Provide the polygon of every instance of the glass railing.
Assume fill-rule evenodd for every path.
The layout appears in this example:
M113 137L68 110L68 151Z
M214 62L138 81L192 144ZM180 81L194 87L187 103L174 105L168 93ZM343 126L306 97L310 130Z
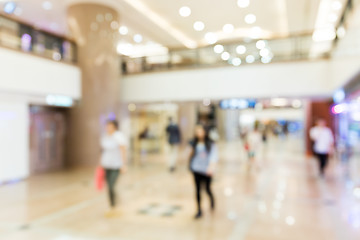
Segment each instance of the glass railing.
M76 44L71 40L43 31L37 29L27 24L19 22L13 19L3 15L0 15L0 46L29 53L57 61L62 62L70 63L72 64L76 62Z
M318 35L314 36L314 32L295 34L285 37L266 39L249 39L236 42L225 42L195 49L174 49L163 55L131 58L133 57L122 56L122 70L123 74L132 74L150 72L208 67L227 66L242 66L252 64L268 64L274 62L281 62L305 60L312 60L328 58L332 55L334 49L339 39L339 35L344 27L347 17L355 7L353 0L348 0L338 24L333 28L337 29L335 39L328 37L332 40L316 40ZM328 35L328 32L319 31Z
M138 58L122 57L122 70L124 74L128 74L167 70L174 70L186 68L210 67L223 66L240 66L259 63L266 64L273 62L306 60L324 58L329 57L330 51L323 52L312 55L311 53L314 42L312 38L312 34L305 34L289 37L264 40L259 40L251 39L239 42L216 44L195 49L186 49L172 50L166 55L144 57ZM328 42L323 44L330 44Z

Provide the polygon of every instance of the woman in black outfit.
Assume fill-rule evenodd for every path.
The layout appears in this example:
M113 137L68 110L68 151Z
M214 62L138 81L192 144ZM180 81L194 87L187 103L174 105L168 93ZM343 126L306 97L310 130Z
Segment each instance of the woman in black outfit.
M214 210L215 208L215 202L214 197L211 190L211 186L212 178L218 159L217 149L216 146L209 137L208 132L206 131L204 126L200 125L195 128L195 135L194 139L191 143L192 148L192 152L190 162L190 169L194 175L194 179L196 191L197 208L198 208L197 214L195 215L195 219L202 217L201 200L201 191L204 186L207 193L210 199L211 209Z

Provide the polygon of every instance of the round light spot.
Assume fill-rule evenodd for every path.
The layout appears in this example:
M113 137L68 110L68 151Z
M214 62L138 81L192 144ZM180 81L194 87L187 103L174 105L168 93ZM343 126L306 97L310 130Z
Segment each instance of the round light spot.
M248 55L246 58L246 62L250 64L255 62L255 57L252 55Z
M208 44L212 44L216 43L218 39L217 38L216 34L212 33L213 32L209 32L205 34L205 40L206 40Z
M238 47L237 45L236 52L239 54L244 54L246 51L247 50L245 46L243 45L239 45Z
M185 17L187 17L191 15L191 9L189 7L185 6L184 6L180 8L179 11L180 16Z
M225 61L229 60L230 56L231 55L227 52L223 52L221 55L221 59Z
M247 8L249 6L250 2L250 0L238 0L237 3L237 5L241 8Z
M214 52L219 54L223 52L224 50L224 49L223 45L217 44L219 45L215 45L214 48Z
M253 14L247 14L244 19L244 21L248 24L253 24L255 23L257 19L255 15Z
M194 30L197 31L203 31L205 27L205 24L204 23L200 21L196 21L193 26Z
M128 28L125 26L121 26L119 29L119 33L122 35L127 35L128 33Z
M264 48L260 50L260 56L263 57L268 57L270 53L269 49L265 48Z
M223 31L224 33L228 33L228 34L233 32L234 30L234 26L231 24L225 24L223 27Z
M239 58L233 58L232 60L232 64L235 66L240 66L241 64L241 59Z
M285 221L287 225L291 226L295 224L296 221L294 217L290 216L289 216L287 217L286 217Z
M260 40L256 42L256 46L258 49L262 49L265 48L266 44L267 43L263 40Z
M137 107L136 104L130 103L128 106L128 110L131 112L137 111L136 110Z
M53 6L52 2L48 1L44 1L42 4L42 8L46 10L50 10L54 7Z
M133 39L136 43L140 43L144 40L143 39L142 35L138 34L135 34L133 38Z

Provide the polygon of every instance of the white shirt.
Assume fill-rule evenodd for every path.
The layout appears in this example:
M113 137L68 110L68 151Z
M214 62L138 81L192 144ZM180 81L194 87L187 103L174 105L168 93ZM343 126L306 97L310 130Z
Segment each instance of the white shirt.
M106 169L119 169L122 167L123 163L122 155L120 150L120 146L127 146L127 142L126 138L123 133L122 133L118 131L110 135L104 135L101 139L102 154L101 157L101 165Z
M331 150L332 146L334 142L334 138L332 132L329 128L325 127L321 127L317 126L318 127L313 127L310 131L310 136L311 138L314 142L314 149L315 153L324 154L328 154Z
M260 146L261 146L262 142L262 135L257 131L253 131L249 133L247 139L249 146L249 150L252 151L257 151Z

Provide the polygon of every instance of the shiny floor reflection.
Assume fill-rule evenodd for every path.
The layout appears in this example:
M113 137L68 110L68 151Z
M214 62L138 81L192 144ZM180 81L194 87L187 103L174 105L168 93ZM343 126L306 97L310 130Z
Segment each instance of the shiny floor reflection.
M328 170L326 179L318 179L315 161L306 158L302 153L302 141L298 139L277 140L273 139L263 151L261 157L250 169L241 146L238 142L220 144L221 161L214 183L214 189L217 199L217 210L213 215L206 211L204 218L198 221L192 220L195 210L194 193L192 177L187 168L187 163L183 155L176 173L170 174L166 168L166 155L148 155L142 165L134 164L127 174L122 175L117 186L120 197L121 212L111 218L105 218L104 213L107 209L107 201L105 193L96 193L93 182L93 169L87 168L35 176L26 181L0 187L0 240L98 240L102 239L147 240L179 239L184 240L221 240L225 239L236 240L275 240L289 239L293 240L332 239L346 240L357 239L360 235L360 204L352 183L343 176L341 166L336 161L332 161ZM204 196L204 208L209 205Z

